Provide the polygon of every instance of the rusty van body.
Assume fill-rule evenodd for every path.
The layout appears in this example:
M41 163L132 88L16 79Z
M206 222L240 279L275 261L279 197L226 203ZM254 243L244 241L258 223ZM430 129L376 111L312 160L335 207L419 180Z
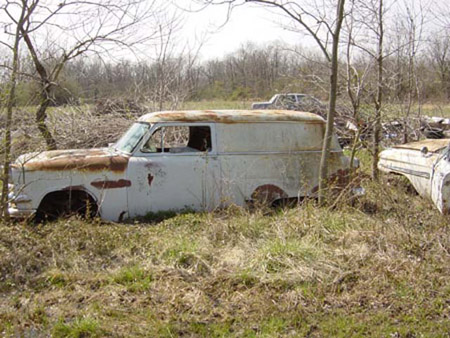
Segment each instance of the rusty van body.
M319 115L301 112L277 110L249 111L222 110L218 111L181 111L149 113L139 118L117 142L108 148L85 150L63 150L26 154L19 157L13 165L9 212L14 217L39 216L57 214L70 210L97 213L104 219L116 221L165 210L209 210L231 204L243 205L249 201L262 200L271 203L282 199L315 196L317 192L319 169L325 122ZM342 180L349 171L349 159L343 154L335 136L332 142L329 171L330 175Z
M450 210L450 139L429 139L396 146L380 153L380 158L378 164L378 168L382 171L389 173L404 175L411 183L417 192L421 195L430 198L436 206L440 212L448 214Z

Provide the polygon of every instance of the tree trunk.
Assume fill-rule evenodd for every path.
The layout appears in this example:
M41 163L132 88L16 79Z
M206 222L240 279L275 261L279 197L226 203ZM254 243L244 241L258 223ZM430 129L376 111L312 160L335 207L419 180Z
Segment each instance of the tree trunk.
M47 145L47 150L57 150L56 143L53 137L46 124L45 121L47 117L46 111L50 103L50 93L51 81L44 66L41 61L40 61L34 46L28 34L29 32L22 28L21 32L30 53L37 72L40 76L42 89L41 88L40 99L41 99L40 104L36 113L36 123L39 130ZM64 63L59 65L59 71L55 72L55 79L56 79Z
M36 112L36 119L35 119L38 129L45 141L47 146L47 150L56 150L57 148L56 142L46 124L46 120L47 116L46 111L50 104L49 93L48 87L45 87L41 92L41 101L37 111ZM43 85L46 86L48 85Z
M383 78L383 39L384 35L383 20L383 0L379 0L379 14L378 18L379 30L378 46L377 67L377 96L375 100L375 121L373 129L373 146L372 153L373 151L372 164L372 177L375 181L379 179L379 171L377 166L379 158L379 154L381 135L381 114L382 100Z
M15 93L17 77L18 63L18 42L14 48L13 65L11 77L9 83L9 87L7 96L6 109L6 119L5 126L4 147L3 172L2 182L1 205L1 214L4 220L9 221L8 201L8 190L9 176L11 157L11 131L13 110L15 98Z
M338 59L338 55L339 37L344 14L344 8L345 0L339 0L337 11L337 21L333 36L333 40L331 62L330 87L329 107L328 111L321 159L320 163L319 182L319 204L324 205L326 201L326 191L328 184L327 180L328 176L328 165L331 143L333 135L334 120L336 104L337 94Z
M5 221L8 221L10 217L8 207L8 192L9 194L8 184L10 179L9 175L11 159L11 133L13 110L15 103L15 94L19 64L19 49L21 37L20 33L23 26L25 14L25 9L23 5L21 13L17 23L14 42L14 46L12 47L13 55L13 61L10 80L7 91L6 108L6 118L5 127L4 148L3 171L1 197L0 201L1 215Z

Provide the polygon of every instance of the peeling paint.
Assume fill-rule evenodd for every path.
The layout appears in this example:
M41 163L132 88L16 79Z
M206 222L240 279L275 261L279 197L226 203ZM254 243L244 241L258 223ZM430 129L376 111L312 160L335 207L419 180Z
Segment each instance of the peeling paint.
M105 149L92 149L90 150L77 150L55 151L49 151L41 153L33 157L29 161L25 158L22 160L22 164L15 164L15 167L23 166L28 171L66 171L70 170L91 171L101 171L106 170L116 172L124 172L126 169L129 161L129 157L117 154L113 154Z
M85 190L85 187L82 185L77 185L75 186L69 186L62 189L62 191L70 191L81 190Z
M350 182L351 172L350 168L346 168L342 169L338 169L336 172L329 176L327 181L331 188L335 188L342 189L346 187ZM311 191L311 193L317 193L319 189L319 186L315 186Z
M148 174L148 175L147 179L148 177L148 182L149 186L151 186L153 181L154 177L152 174Z
M98 189L113 189L126 187L130 187L131 185L131 181L123 179L121 179L117 181L97 181L91 182L91 185L97 188Z
M279 121L312 123L319 124L324 124L325 122L323 118L316 114L287 110L205 110L200 111L169 111L149 113L141 117L139 121L148 123L167 122L172 122L176 121L183 122L206 122L229 123L244 123L267 122Z

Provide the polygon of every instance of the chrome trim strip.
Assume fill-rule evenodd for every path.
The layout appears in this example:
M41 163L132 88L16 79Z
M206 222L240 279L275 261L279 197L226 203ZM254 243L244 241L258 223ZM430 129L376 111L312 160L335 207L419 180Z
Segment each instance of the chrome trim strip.
M403 168L389 165L385 165L380 163L379 166L383 167L387 169L401 173L406 174L412 175L425 178L428 179L430 178L430 174L426 172L419 171Z
M243 155L294 155L308 153L317 153L321 154L323 152L320 150L303 150L301 151L259 151L237 152L218 152L217 155L222 156ZM330 153L343 153L343 151L341 150L332 150L334 151L330 151Z

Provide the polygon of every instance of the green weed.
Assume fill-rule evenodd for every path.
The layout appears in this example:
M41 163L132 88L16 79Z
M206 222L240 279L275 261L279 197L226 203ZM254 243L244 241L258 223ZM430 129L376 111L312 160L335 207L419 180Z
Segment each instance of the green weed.
M96 320L89 318L77 318L70 322L66 322L62 320L58 321L53 327L52 332L52 336L56 338L58 337L65 338L73 338L96 337L102 337L105 332L100 328L99 324Z
M121 269L116 273L112 275L112 282L126 287L128 291L133 292L141 292L149 289L152 279L151 274L138 266L133 266L129 267L125 267Z

